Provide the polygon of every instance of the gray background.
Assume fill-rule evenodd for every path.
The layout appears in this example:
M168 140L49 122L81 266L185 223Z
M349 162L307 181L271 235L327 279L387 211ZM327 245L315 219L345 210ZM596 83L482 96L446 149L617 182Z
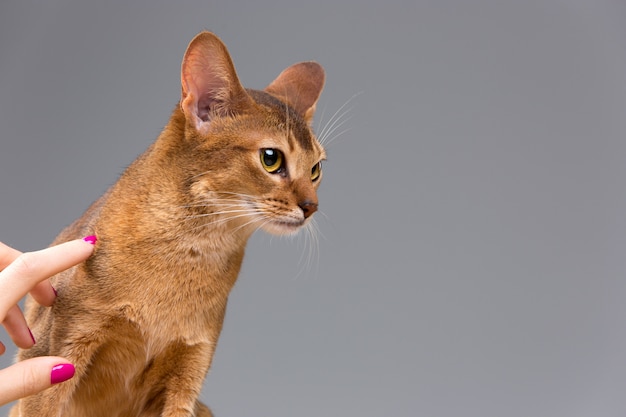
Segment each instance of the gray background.
M189 40L201 29L213 30L227 43L244 86L262 88L292 62L314 59L325 65L328 76L315 124L321 127L349 100L344 133L331 144L320 194L322 213L316 215L323 238L309 263L307 239L280 239L258 234L251 240L242 274L231 296L225 327L203 395L218 416L626 416L626 278L626 3L619 1L504 1L334 2L294 1L165 2L3 1L0 7L0 239L24 251L43 247L108 187L122 171L161 131L178 99L180 60Z

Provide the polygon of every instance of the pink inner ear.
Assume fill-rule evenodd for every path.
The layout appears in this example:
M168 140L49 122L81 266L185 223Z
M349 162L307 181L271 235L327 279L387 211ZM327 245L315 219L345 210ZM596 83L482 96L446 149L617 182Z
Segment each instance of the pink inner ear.
M203 100L201 99L198 103L197 111L197 115L199 119L205 122L209 120L209 113L211 106L211 101L209 100Z
M181 74L183 90L182 94L183 102L188 96L195 97L195 102L192 109L187 109L195 112L195 116L204 121L208 121L211 110L219 106L218 98L225 99L228 94L229 84L224 72L223 68L220 68L220 60L214 54L214 49L201 48L206 45L200 44L195 49L191 49L183 62Z
M181 66L181 77L182 91L181 106L187 117L195 120L196 124L208 121L214 115L223 115L234 113L236 101L241 98L245 91L239 83L235 70L227 50L223 43L214 35L208 32L203 32L195 37L189 45Z

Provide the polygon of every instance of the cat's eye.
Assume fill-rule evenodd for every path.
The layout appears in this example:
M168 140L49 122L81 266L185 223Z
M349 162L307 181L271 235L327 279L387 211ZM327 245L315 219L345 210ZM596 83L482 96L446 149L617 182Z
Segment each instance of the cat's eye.
M271 148L261 149L260 157L262 166L267 172L272 173L279 173L283 167L283 156L282 152L276 149Z
M314 181L318 180L321 174L321 162L318 162L318 163L314 165L311 171L311 180Z

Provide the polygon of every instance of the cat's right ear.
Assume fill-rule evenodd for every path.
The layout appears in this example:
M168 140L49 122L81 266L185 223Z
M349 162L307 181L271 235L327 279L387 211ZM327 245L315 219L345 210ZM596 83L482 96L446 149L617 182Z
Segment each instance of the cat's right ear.
M211 119L215 117L226 116L238 113L250 104L251 100L238 80L233 63L225 46L217 36L209 32L201 32L190 42L183 59L181 67L181 75L182 93L180 105L188 121L192 123L199 132L205 132Z

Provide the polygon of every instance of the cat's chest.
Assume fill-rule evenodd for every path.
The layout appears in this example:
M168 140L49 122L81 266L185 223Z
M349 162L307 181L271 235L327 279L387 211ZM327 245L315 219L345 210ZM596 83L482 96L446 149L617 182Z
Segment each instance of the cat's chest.
M220 292L216 293L185 279L179 279L175 286L163 286L163 291L145 291L142 297L129 299L119 305L115 310L120 317L136 326L139 331L147 356L155 355L164 350L172 342L183 342L187 344L208 343L216 343L221 329L228 295Z
M123 251L113 243L112 247L103 246L87 273L78 279L90 289L82 293L98 294L92 300L84 299L88 310L100 310L103 317L120 318L136 326L142 339L142 344L149 356L164 350L173 341L182 341L189 344L204 343L216 343L222 324L228 295L237 277L243 256L243 250L226 252L223 247L209 250L203 245L192 245L180 240L176 245L143 246L135 245L133 252ZM118 261L118 253L124 253L124 259Z

